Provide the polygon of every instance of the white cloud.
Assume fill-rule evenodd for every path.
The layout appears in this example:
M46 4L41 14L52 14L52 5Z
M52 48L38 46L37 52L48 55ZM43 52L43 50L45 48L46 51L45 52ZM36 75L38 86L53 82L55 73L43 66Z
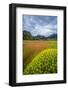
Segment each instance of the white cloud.
M41 16L37 17L39 16L24 16L24 20L25 22L24 27L25 29L23 30L26 30L30 32L33 36L40 35L44 36L43 35L46 37L52 34L56 34L57 32L57 18L55 17L56 18L52 17L48 16L50 17L44 16L46 17Z
M52 34L55 34L57 32L56 29L56 25L52 27L51 25L42 26L40 25L36 25L35 29L33 31L34 33L33 34L34 36L39 35L43 35L47 37L48 36ZM55 31L54 29L55 27ZM53 28L53 29L52 30L52 28Z

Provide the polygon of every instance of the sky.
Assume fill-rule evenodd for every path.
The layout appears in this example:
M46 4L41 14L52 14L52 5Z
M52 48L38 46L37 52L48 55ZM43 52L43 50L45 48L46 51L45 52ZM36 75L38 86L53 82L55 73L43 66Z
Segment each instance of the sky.
M44 16L30 15L23 15L23 26L24 30L28 31L34 36L40 35L43 36L47 37L53 34L57 34L57 16Z

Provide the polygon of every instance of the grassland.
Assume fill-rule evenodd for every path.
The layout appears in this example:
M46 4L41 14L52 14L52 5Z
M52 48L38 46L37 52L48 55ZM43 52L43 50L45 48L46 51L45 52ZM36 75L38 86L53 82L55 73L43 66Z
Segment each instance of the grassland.
M32 40L24 40L23 47L23 72L25 75L30 74L35 74L50 73L57 73L57 41L56 40L48 41L50 40L45 41L37 40L30 41Z

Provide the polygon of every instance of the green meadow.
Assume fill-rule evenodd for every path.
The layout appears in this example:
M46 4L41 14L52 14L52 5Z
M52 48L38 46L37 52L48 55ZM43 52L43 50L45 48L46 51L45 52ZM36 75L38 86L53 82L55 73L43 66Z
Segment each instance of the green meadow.
M23 73L24 75L37 74L44 74L57 73L57 40L24 40L23 43Z

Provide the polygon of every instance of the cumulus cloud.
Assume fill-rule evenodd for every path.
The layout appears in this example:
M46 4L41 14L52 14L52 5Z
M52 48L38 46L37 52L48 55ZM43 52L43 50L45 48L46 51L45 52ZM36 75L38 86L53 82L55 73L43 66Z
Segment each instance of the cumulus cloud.
M24 15L23 18L24 25L22 26L24 26L24 30L29 31L33 36L40 35L46 36L46 37L52 34L56 34L57 32L57 16L36 16L28 15Z

